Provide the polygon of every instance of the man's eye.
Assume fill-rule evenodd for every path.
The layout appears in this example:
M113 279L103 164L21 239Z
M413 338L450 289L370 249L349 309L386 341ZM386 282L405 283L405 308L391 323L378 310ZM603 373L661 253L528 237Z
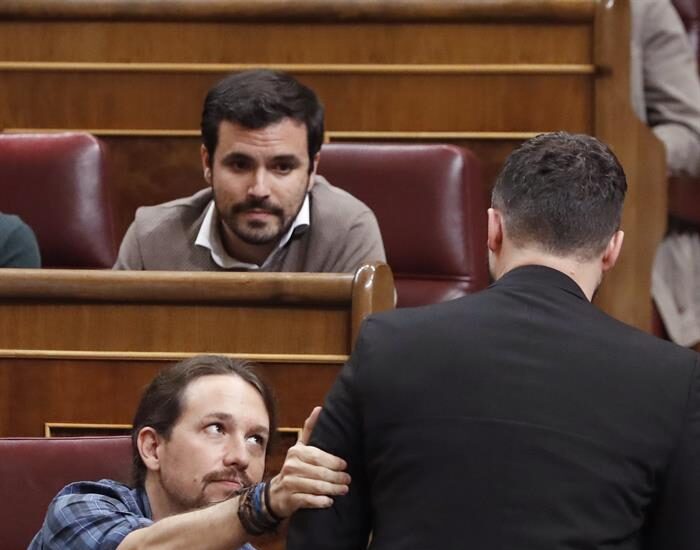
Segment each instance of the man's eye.
M266 442L265 438L260 435L256 434L248 437L248 441L252 442L254 444L263 448L265 448Z
M205 428L205 432L212 435L216 435L223 434L225 431L223 425L220 423L214 423L207 425Z
M287 163L281 163L274 166L274 170L278 173L283 174L287 174L291 172L294 168L295 167L291 164Z

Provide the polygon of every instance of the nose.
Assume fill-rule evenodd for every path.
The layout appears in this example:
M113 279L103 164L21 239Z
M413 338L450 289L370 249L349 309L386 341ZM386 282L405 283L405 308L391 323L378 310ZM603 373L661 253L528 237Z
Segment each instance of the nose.
M250 462L250 453L248 447L244 438L240 437L232 437L226 447L223 459L225 467L232 467L238 470L246 470Z
M267 180L268 173L264 167L259 167L254 173L252 182L248 189L248 194L253 197L262 198L269 196L270 192L269 186Z

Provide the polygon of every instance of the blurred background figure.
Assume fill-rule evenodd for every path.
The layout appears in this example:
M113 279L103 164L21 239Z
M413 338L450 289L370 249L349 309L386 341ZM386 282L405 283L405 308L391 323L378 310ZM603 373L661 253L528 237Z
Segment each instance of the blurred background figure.
M695 54L679 16L670 0L635 0L631 2L632 14L632 104L639 117L648 124L665 146L669 176L700 177L700 89ZM680 345L700 347L700 236L696 230L671 217L667 235L657 251L652 278L652 294L670 338Z
M0 213L0 267L25 268L37 268L41 267L39 247L34 234L30 227L25 224L20 218L14 215Z

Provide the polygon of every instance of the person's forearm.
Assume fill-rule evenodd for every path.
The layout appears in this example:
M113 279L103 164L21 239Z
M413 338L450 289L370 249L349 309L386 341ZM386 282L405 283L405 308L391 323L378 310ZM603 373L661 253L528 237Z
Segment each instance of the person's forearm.
M116 550L189 550L193 548L200 550L232 550L244 545L250 537L243 528L237 515L239 496L203 509L164 518L148 527L131 532L122 542Z

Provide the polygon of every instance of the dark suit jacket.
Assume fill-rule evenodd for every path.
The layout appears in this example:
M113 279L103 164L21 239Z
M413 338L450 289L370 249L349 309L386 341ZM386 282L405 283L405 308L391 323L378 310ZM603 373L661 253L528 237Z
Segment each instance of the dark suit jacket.
M329 394L311 443L347 459L353 480L349 495L337 498L332 509L297 513L290 527L287 550L364 549L371 529L371 549L563 550L626 549L698 550L700 543L700 355L635 330L607 316L590 303L574 281L558 271L537 265L514 269L482 293L434 306L379 314L366 320L353 354Z

